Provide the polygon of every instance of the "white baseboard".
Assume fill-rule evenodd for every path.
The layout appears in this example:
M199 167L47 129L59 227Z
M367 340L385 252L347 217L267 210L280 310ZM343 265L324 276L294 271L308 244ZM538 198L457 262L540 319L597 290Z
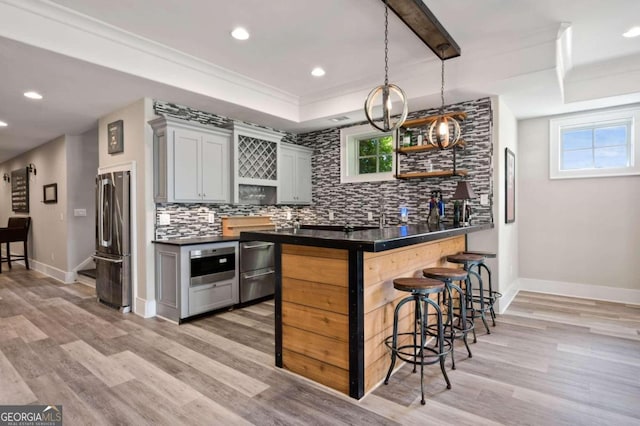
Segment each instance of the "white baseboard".
M72 271L64 271L50 265L31 259L29 259L29 264L31 269L35 270L64 283L69 284L75 282L76 274ZM19 264L24 265L24 261L18 261Z
M507 289L507 290L502 293L502 297L497 301L498 307L498 313L503 314L507 309L514 299L520 290L520 280L516 279Z
M156 300L148 300L137 297L136 296L133 311L134 313L145 318L150 318L156 316Z
M621 288L575 283L534 279L528 278L519 278L519 290L565 296L614 302L629 304L636 304L640 305L640 290L635 289Z

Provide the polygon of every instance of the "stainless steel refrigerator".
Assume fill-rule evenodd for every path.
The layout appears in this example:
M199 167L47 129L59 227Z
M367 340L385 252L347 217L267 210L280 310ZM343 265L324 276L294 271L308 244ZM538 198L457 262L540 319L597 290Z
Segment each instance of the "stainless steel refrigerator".
M96 253L94 257L96 265L96 288L98 300L126 312L130 310L132 297L131 290L130 224L130 171L105 173L98 175L96 179Z

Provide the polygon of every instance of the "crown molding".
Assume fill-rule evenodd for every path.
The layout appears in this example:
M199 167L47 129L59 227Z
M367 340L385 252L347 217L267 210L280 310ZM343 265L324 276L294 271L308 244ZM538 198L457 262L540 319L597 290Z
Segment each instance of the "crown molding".
M266 110L273 114L294 121L298 121L299 97L295 95L169 47L85 15L47 0L0 0L0 35L18 41L78 59L161 83L257 110Z

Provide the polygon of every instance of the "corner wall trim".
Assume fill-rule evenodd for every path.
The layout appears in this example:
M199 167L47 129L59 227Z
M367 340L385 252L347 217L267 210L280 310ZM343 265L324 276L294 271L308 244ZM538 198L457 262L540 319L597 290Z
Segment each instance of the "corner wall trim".
M148 300L137 297L135 299L135 303L133 307L133 312L138 315L144 318L150 318L156 316L156 300Z
M521 289L520 286L520 280L516 279L507 289L503 294L502 298L498 299L498 314L504 314Z
M586 284L535 279L527 278L519 278L519 290L541 293L552 294L563 296L597 300L629 304L635 304L640 305L640 289L621 288Z

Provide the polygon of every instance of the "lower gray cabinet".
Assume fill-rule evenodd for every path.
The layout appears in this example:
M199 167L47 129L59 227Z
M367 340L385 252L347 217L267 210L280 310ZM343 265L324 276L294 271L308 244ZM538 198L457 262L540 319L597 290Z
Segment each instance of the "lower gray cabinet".
M183 246L156 242L155 247L156 293L157 315L177 322L191 316L226 307L239 303L238 264L238 242L209 243ZM233 273L223 273L221 278L204 279L191 279L194 274L201 273L207 266L202 264L202 257L198 259L200 272L192 271L192 254L198 253L198 255L206 251L211 253L212 262L222 262L215 259L215 251L225 252L225 262L233 263ZM229 254L229 248L233 248L233 254ZM215 277L216 273L205 276Z

